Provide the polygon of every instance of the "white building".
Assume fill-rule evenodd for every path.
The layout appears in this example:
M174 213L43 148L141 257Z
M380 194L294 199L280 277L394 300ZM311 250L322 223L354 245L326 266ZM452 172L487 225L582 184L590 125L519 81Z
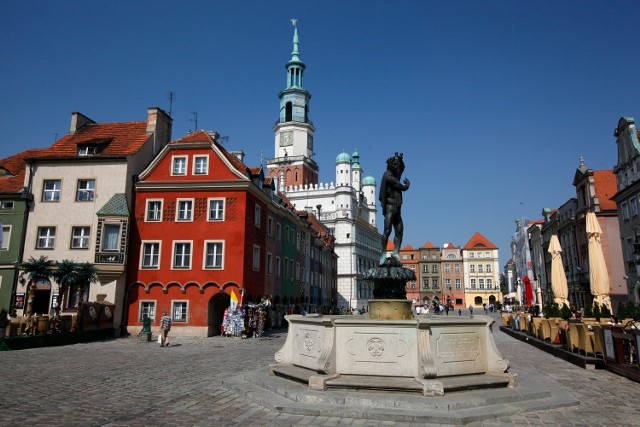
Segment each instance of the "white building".
M314 125L309 119L309 102L312 95L302 87L305 65L299 58L297 28L294 28L292 59L286 64L287 74L287 86L280 94L280 112L279 119L274 128L275 137L274 158L267 160L268 176L276 179L279 192L286 195L296 209L311 211L330 229L335 238L335 251L338 256L337 283L338 299L330 303L339 307L359 308L367 305L367 300L373 298L373 284L364 281L364 275L369 268L376 267L382 250L380 246L381 236L376 229L376 182L372 176L364 176L357 151L351 156L344 151L337 156L335 167L335 181L327 183L318 183L319 166L314 159Z

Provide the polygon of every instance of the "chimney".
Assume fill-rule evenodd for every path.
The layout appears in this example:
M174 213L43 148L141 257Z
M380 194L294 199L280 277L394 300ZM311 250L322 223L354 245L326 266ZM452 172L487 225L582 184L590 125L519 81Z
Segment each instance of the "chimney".
M148 113L146 133L153 134L154 142L153 152L156 154L170 141L172 128L172 119L168 114L158 107L149 107Z
M74 133L86 125L95 123L94 121L82 114L78 112L73 112L71 118L70 133Z
M236 157L236 158L242 162L244 162L243 161L245 154L242 150L238 150L240 151L231 151L230 154L231 154Z

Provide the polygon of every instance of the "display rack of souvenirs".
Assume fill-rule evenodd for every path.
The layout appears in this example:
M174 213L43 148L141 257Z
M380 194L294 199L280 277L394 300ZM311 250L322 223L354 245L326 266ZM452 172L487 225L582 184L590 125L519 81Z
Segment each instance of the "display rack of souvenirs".
M243 334L245 322L245 318L243 310L233 309L226 308L223 319L223 335L231 337L239 337Z

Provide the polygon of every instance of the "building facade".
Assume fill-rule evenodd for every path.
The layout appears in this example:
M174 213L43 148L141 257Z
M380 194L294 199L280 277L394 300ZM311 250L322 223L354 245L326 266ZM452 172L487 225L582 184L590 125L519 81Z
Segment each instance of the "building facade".
M471 305L478 308L484 305L494 304L501 301L501 295L499 287L499 254L498 248L479 232L476 232L467 243L462 248L462 254L464 274L465 290L465 304L467 307Z
M74 313L79 300L90 302L105 301L115 304L113 326L118 334L122 325L126 282L125 268L127 264L133 180L165 145L170 138L172 121L160 108L148 108L146 122L98 123L79 113L72 113L70 132L48 148L27 159L23 187L32 200L27 225L29 232L24 235L24 259L44 257L54 261L71 260L81 263L93 263L97 270L98 282L85 288L83 297L77 294L78 289L71 288L64 301L57 301L57 284L43 281L37 284L33 306L34 314L49 314L55 304L59 304L63 314L67 311ZM17 292L23 291L25 285L20 285Z

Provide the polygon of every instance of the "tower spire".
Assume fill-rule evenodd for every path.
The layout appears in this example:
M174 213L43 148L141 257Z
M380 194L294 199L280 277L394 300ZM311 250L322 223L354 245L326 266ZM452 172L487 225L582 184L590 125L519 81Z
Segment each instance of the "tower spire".
M291 19L292 24L294 27L293 46L292 57L290 61L291 62L300 62L299 52L298 47L299 42L297 30L297 19Z
M291 19L292 25L294 26L293 47L290 61L286 64L287 74L287 88L303 88L303 73L306 65L300 60L299 45L299 41L297 29L297 19Z

